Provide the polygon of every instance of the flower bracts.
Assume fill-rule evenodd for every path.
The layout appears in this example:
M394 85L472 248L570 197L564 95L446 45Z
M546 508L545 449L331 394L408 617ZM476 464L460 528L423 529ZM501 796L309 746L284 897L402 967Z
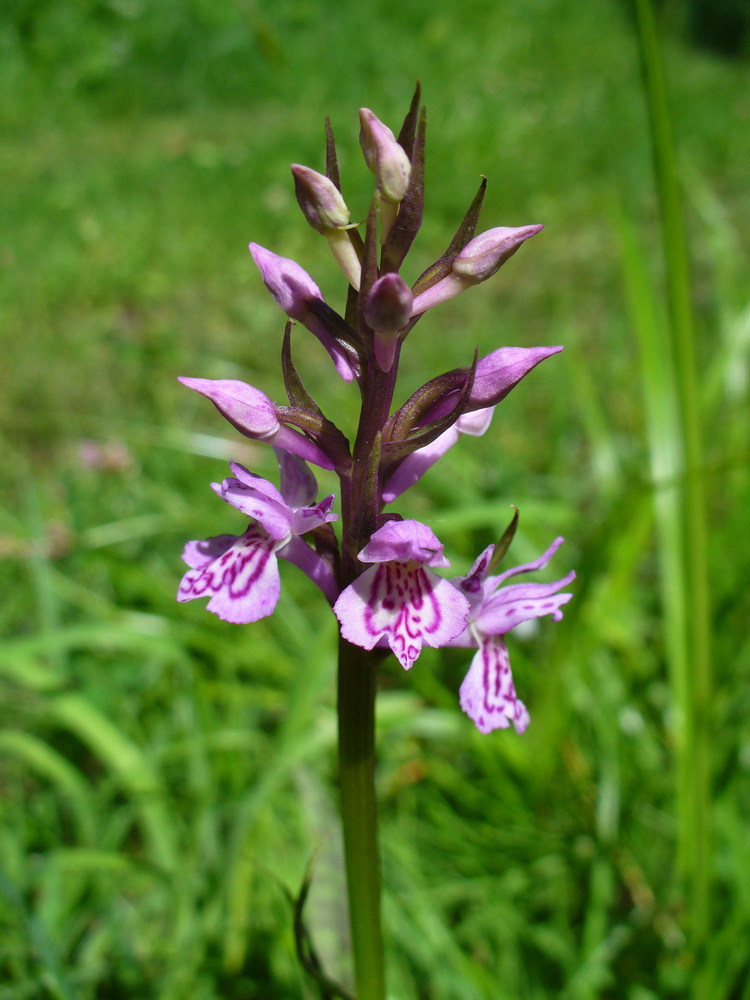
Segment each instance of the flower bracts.
M368 108L360 111L362 149L376 186L361 235L342 195L335 141L328 126L325 175L299 164L292 167L297 198L308 223L323 236L347 281L346 309L339 312L326 301L312 277L297 263L251 242L250 251L264 283L285 314L318 338L343 380L356 383L363 401L356 436L352 443L307 392L291 357L291 321L283 340L282 370L288 403L275 403L258 388L234 379L181 378L184 385L207 397L240 434L275 447L280 473L279 487L232 462L232 476L212 486L218 496L248 519L242 533L188 543L182 556L189 567L177 591L180 602L208 596L207 609L229 623L248 624L273 613L280 595L279 558L295 564L314 581L331 604L344 640L367 650L389 650L409 670L425 646L469 646L477 650L460 690L460 705L483 733L513 725L519 734L528 726L529 714L516 694L504 637L519 623L548 615L558 621L571 594L561 591L574 577L573 572L553 583L505 584L512 576L544 567L563 540L558 538L538 561L496 574L502 546L486 548L467 575L450 580L435 571L448 566L442 545L429 526L397 513L383 514L384 506L402 497L463 436L485 434L498 404L542 361L560 351L561 347L502 347L457 369L434 376L397 408L393 407L401 351L414 325L435 306L492 277L541 226L500 227L475 235L485 185L484 181L446 251L410 285L399 273L422 223L425 121L417 92L397 138ZM317 502L317 485L307 462L335 472L340 480L341 517L332 511L334 495Z

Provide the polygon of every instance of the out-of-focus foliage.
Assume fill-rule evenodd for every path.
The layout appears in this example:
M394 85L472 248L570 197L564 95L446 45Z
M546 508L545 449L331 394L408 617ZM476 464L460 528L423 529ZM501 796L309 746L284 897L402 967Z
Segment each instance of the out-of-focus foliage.
M458 649L425 653L411 675L386 665L380 711L382 833L392 996L402 1000L677 999L701 967L709 1000L748 1000L750 750L745 723L750 706L747 578L748 437L750 84L746 66L691 47L677 23L665 44L692 251L708 458L716 691L709 713L714 757L714 928L703 956L685 948L683 904L674 881L673 693L667 676L638 346L623 280L634 254L650 283L639 294L658 322L663 298L654 187L635 41L623 4L558 1L324 5L316 0L71 3L11 0L0 9L0 335L3 351L0 654L0 999L262 1000L308 996L295 961L289 901L315 856L309 920L330 973L345 977L335 780L334 625L316 593L287 565L278 615L248 628L234 628L174 599L183 540L238 530L241 521L209 491L232 456L273 479L273 455L235 436L206 403L176 385L176 374L243 378L282 399L278 361L283 323L245 251L250 238L300 262L341 307L341 278L295 206L288 163L322 167L322 120L330 113L339 141L348 201L357 218L365 214L370 176L359 160L356 108L366 104L394 125L420 75L429 112L426 213L417 266L441 253L484 172L489 178L484 227L542 221L547 227L492 282L426 316L406 345L400 396L436 374L502 344L566 344L502 403L487 437L461 443L399 505L405 515L429 520L459 573L503 529L511 502L522 510L512 561L536 557L558 532L569 538L549 573L578 570L577 594L562 623L513 642L518 690L533 714L528 734L479 737L455 703L468 656ZM295 331L295 359L319 403L350 432L355 402L314 340Z

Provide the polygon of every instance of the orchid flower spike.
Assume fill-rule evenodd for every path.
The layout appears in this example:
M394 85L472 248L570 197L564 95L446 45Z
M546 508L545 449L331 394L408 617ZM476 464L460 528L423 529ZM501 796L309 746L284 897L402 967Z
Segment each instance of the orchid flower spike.
M500 227L487 231L471 240L454 258L451 272L435 284L416 296L413 305L412 315L417 315L456 296L467 289L492 277L518 250L525 241L542 230L543 225L530 225L517 228Z
M365 571L341 593L333 608L340 622L342 636L350 642L370 651L383 638L406 670L410 669L425 643L434 647L442 646L463 631L470 608L469 601L459 591L429 568L449 565L443 554L443 547L430 528L414 520L387 521L373 535L357 557L362 561L375 564Z
M223 535L187 543L182 556L190 568L180 583L177 599L182 602L205 596L210 598L206 609L226 621L237 624L246 624L270 615L278 604L280 584L277 556L296 564L321 588L332 603L337 593L333 571L326 561L298 536L338 518L331 510L333 494L314 506L310 505L317 492L316 481L301 459L279 450L277 454L281 473L281 490L236 462L229 463L234 476L211 486L221 498L251 518L250 525L241 536Z
M358 291L361 278L361 266L357 254L349 236L350 222L350 213L339 190L328 177L300 164L293 164L291 168L294 179L296 198L309 225L325 237L334 256L351 285Z
M195 378L179 377L178 381L209 399L223 416L242 434L252 439L263 441L289 452L326 469L334 469L334 463L315 443L297 431L282 424L278 418L276 408L269 398L258 389L238 380L214 380Z
M340 376L346 381L354 380L354 372L346 352L315 316L310 304L316 301L324 301L321 291L309 274L295 261L275 254L256 243L250 242L249 249L254 261L260 272L262 280L278 304L290 318L299 322L315 335L330 355Z
M479 648L460 689L460 705L483 734L499 728L506 728L512 723L517 733L523 733L529 724L529 714L524 704L517 697L504 636L522 622L548 615L558 622L563 616L561 608L573 597L572 593L557 593L575 579L575 571L550 584L530 583L504 586L505 581L516 575L544 568L563 542L564 538L557 538L545 553L535 561L515 567L495 576L488 575L495 546L491 545L481 554L465 577L451 580L471 604L466 630L448 643L452 646Z

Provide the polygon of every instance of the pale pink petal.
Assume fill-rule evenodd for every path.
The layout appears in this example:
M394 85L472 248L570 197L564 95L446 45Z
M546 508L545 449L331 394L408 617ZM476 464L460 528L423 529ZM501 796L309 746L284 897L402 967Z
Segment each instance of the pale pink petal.
M564 542L564 537L557 537L550 546L538 559L531 562L514 567L496 576L487 578L487 582L494 589L501 585L506 579L519 574L539 570L545 567L550 561L559 548Z
M387 480L382 493L382 499L384 503L391 503L421 478L459 439L460 435L455 424L445 431L431 443L415 451L404 459Z
M341 624L342 637L366 649L372 649L381 637L385 636L392 650L406 670L412 666L425 643L434 647L442 646L464 629L469 609L468 601L448 582L422 566L402 562L390 561L371 567L341 594L333 608Z
M201 597L211 597L206 608L225 621L238 624L253 622L272 613L279 599L280 583L277 560L274 551L275 543L261 527L253 525L228 548L211 561L188 571L180 583L177 599L182 602ZM190 548L190 558L195 558L195 549ZM190 543L186 549L201 543Z
M325 523L329 523L338 519L338 514L330 510L336 496L332 494L314 506L304 507L294 512L291 524L291 530L294 535L304 534Z
M339 595L339 589L332 569L322 556L303 540L297 537L293 537L287 544L277 551L278 556L294 564L306 574L321 590L333 605Z
M278 542L290 534L294 512L287 506L272 499L257 489L245 485L235 478L229 477L220 484L212 483L211 487L222 499L243 513L259 522L271 538Z
M357 555L362 562L376 562L380 563L394 560L405 562L412 560L433 567L450 565L443 553L443 546L429 527L415 520L405 519L400 521L392 520L385 523L381 528L374 532L366 546Z
M472 719L479 730L485 734L499 728L506 728L512 723L517 733L522 734L529 724L529 715L525 706L517 697L512 677L507 648L500 637L484 640L472 661L471 666L461 686L459 695L461 708Z
M281 491L274 486L274 484L260 476L251 472L243 465L234 461L230 460L230 468L234 476L244 485L255 489L282 506L294 506L282 489ZM274 452L278 454L280 450L275 448Z
M275 451L280 473L280 491L286 503L295 510L310 505L316 497L318 487L315 477L305 462L295 455L276 447Z
M226 534L202 540L190 541L185 546L182 555L184 562L193 569L198 569L207 565L215 559L222 555L238 540L238 536Z
M505 634L522 622L550 614L556 622L563 618L561 607L573 598L571 593L554 594L556 590L570 582L576 574L572 573L565 579L549 585L529 585L535 587L535 597L528 593L525 598L507 599L507 592L501 592L497 599L488 601L482 608L476 619L476 626L483 635L491 636Z

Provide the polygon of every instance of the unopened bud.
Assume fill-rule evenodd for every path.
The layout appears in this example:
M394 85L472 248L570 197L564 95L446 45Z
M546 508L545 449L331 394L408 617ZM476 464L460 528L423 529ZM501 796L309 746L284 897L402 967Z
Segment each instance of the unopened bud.
M413 301L413 295L411 290L401 277L394 273L388 273L377 280L372 287L365 308L365 320L375 332L396 332L406 325L410 317Z
M408 188L411 171L411 163L404 149L397 141L392 131L385 125L368 109L360 109L360 142L368 168L375 174L381 196L386 202L401 203Z
M471 240L459 253L454 260L452 265L453 273L473 283L483 282L495 274L499 269L520 247L525 240L542 230L543 225L532 225L518 228L499 227L485 232Z
M329 178L307 167L294 163L291 168L294 177L296 197L304 215L312 228L325 235L332 230L338 230L347 227L350 221L350 213L339 191Z
M410 317L413 303L413 292L396 273L388 273L376 281L372 287L365 308L364 316L367 323L374 331L373 345L376 361L382 371L387 372L392 368L399 340L399 332L407 323Z

